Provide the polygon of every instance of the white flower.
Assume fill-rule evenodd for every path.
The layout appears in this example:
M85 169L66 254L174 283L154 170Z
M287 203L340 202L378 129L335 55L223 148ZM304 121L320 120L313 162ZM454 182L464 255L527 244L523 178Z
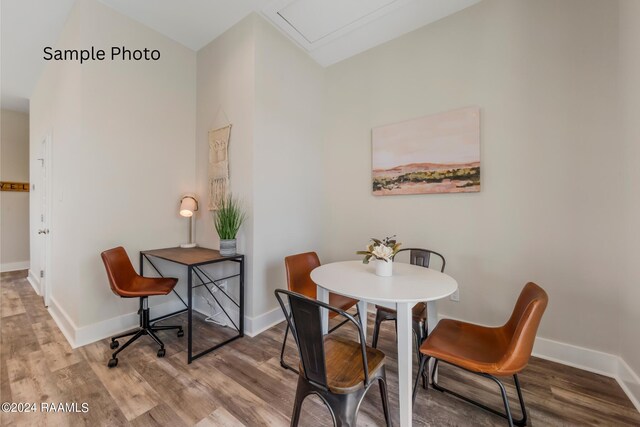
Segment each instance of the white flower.
M389 260L391 257L393 253L393 249L387 246L383 245L379 245L374 247L372 254L376 257L380 259Z

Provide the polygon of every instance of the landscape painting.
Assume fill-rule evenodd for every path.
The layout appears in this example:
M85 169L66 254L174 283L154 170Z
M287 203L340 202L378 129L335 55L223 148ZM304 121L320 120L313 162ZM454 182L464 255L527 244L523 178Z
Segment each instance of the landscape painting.
M480 191L480 109L476 107L468 107L443 113L431 115L394 124L379 127L372 130L372 161L373 195L395 195L474 192Z

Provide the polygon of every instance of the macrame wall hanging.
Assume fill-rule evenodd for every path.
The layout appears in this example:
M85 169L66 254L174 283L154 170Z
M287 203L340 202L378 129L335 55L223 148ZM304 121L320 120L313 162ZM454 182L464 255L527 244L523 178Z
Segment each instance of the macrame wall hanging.
M221 204L223 200L227 195L229 179L228 147L231 128L231 124L221 128L209 131L208 135L209 149L209 162L208 175L209 197L209 202L208 209L214 211L219 210Z

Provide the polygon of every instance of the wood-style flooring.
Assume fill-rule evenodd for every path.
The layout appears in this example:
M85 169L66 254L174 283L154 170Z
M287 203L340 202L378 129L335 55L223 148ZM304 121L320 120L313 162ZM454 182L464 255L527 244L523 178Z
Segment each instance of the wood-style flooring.
M89 404L88 413L1 413L2 426L193 426L287 426L292 411L297 375L279 366L279 353L285 324L278 325L254 338L245 337L187 366L186 361L186 338L177 338L174 332L159 333L167 348L166 358L156 358L156 346L146 336L120 354L118 368L110 369L105 365L111 353L107 339L73 351L23 274L2 274L1 298L0 400L4 402L67 403ZM520 377L531 426L640 425L640 416L614 379L532 357L531 363ZM482 426L505 425L504 420L452 397L433 390L420 389L414 410L414 426ZM444 365L439 374L444 385L482 399L497 408L502 408L499 393L491 382ZM392 324L387 324L381 331L380 349L387 354L389 393L394 425L398 425L395 335ZM384 425L377 385L372 387L361 406L358 426ZM330 414L319 399L311 397L304 402L301 420L303 426L332 426ZM296 359L293 340L289 340L287 361L295 367ZM514 387L509 387L513 408L517 407ZM340 328L336 333L343 335L353 334L348 328ZM165 323L184 322L184 318L173 318Z

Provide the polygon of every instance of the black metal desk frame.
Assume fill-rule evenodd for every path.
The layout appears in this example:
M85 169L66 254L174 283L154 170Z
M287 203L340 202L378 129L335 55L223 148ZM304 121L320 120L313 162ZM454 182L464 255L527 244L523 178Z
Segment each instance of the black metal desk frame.
M201 357L235 340L244 336L244 255L238 254L232 256L222 257L196 263L189 263L152 254L160 250L140 251L140 275L144 275L144 261L146 260L160 276L164 276L150 258L156 258L186 266L188 271L187 284L188 292L187 303L175 290L171 291L180 299L186 308L149 320L153 323L187 312L188 316L187 334L188 346L188 355L187 360L188 364ZM208 291L238 332L238 334L194 355L193 350L193 290L203 286ZM200 267L224 262L233 262L239 265L238 273L214 279ZM234 321L211 290L208 285L213 285L230 301L239 308L239 325ZM236 301L220 286L220 282L235 277L239 277L239 302ZM194 283L194 274L200 283Z

